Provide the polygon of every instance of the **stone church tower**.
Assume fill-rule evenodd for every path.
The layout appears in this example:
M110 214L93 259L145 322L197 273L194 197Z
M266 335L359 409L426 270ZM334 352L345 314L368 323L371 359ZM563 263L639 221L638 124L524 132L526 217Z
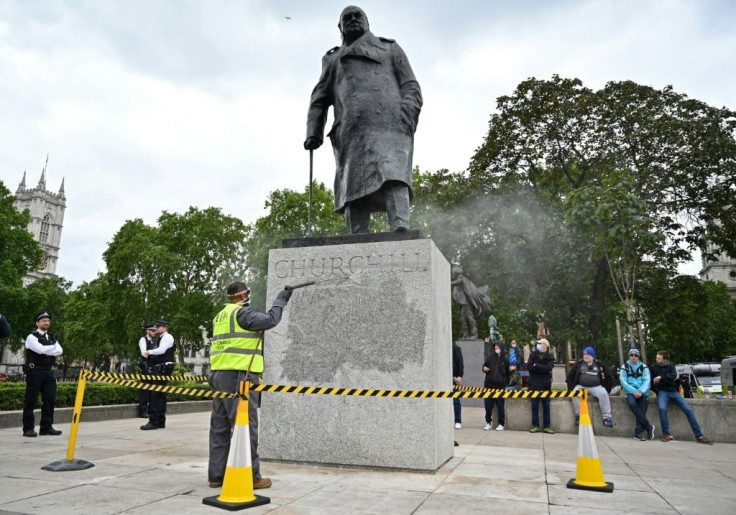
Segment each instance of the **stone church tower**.
M732 297L736 298L736 258L729 256L725 253L720 253L714 261L702 259L702 268L699 274L701 280L708 280L719 281L725 283L729 293ZM708 250L712 250L710 247Z
M24 285L30 284L38 279L56 277L56 267L59 254L61 234L66 203L64 183L63 178L58 193L54 193L46 189L46 171L48 159L42 171L40 179L35 188L30 189L26 188L26 176L25 172L16 192L16 208L20 211L28 209L31 216L31 220L28 226L28 230L39 243L44 253L44 259L38 270L30 272L23 279Z

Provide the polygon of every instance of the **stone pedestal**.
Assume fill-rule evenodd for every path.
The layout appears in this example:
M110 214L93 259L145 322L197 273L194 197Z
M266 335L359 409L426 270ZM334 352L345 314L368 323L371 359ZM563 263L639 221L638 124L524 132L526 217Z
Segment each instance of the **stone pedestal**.
M316 285L295 290L279 326L265 333L265 383L298 385L399 390L449 390L452 384L451 347L450 265L429 239L307 246L270 250L267 301L268 306L284 286L315 280ZM416 399L265 393L262 398L259 454L262 459L434 471L453 455L453 420L451 399Z
M486 343L481 339L461 339L456 342L461 349L463 354L464 367L463 386L481 387L484 385L485 375L482 370L483 364L486 357ZM461 399L461 405L464 407L483 407L484 403L483 399Z

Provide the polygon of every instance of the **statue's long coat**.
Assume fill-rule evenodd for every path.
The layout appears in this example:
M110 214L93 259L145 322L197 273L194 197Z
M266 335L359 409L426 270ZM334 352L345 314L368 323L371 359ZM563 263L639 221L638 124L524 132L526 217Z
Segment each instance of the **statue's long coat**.
M379 190L386 181L400 181L408 185L412 196L412 170L413 140L422 103L421 90L405 54L397 43L387 38L378 38L368 31L349 46L336 47L323 56L321 76L312 93L307 122L307 136L323 140L328 108L332 105L334 110L334 123L328 135L332 142L336 163L336 171L334 188L336 212L343 212L346 203L369 196Z

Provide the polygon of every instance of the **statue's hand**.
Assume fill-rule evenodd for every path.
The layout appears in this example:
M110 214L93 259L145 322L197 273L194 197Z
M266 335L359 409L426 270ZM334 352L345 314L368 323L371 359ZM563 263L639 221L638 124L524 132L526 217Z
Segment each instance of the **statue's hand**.
M314 150L318 148L322 145L322 141L317 138L313 137L310 136L305 140L304 145L305 150Z

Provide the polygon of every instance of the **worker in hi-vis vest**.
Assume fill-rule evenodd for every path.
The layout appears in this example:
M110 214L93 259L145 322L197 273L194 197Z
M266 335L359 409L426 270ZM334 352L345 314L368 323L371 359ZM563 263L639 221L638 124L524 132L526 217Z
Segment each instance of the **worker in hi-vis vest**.
M236 393L240 382L246 378L257 384L264 369L262 331L273 328L280 322L283 310L292 294L291 290L284 289L277 297L268 313L260 313L249 307L250 289L242 282L234 282L228 286L226 292L229 302L215 318L210 353L211 372L209 382L213 390ZM208 479L210 487L217 488L222 487L239 398L229 399L213 398L210 426ZM271 487L272 481L261 476L258 452L258 420L257 409L259 404L260 392L250 391L248 410L251 454L254 489Z

